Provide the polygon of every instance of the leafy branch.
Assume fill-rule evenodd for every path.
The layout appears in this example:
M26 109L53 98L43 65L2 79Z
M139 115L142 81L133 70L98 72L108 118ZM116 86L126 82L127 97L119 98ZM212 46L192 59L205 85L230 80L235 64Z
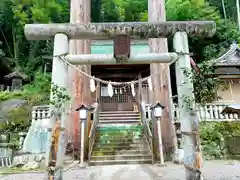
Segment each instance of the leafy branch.
M50 102L51 105L53 105L53 111L51 112L53 116L61 116L63 112L64 114L66 110L66 106L69 101L70 101L70 97L68 93L67 92L66 88L60 87L57 85L52 83L52 98Z
M217 89L221 86L220 83L219 78L215 75L216 67L215 63L213 62L211 62L207 61L209 62L204 62L199 66L200 70L200 72L198 72L194 70L189 71L185 69L183 70L184 75L190 78L192 83L193 83L194 89L193 94L194 92L196 104L197 103L203 105L207 103L210 103L219 99L219 98L217 95Z

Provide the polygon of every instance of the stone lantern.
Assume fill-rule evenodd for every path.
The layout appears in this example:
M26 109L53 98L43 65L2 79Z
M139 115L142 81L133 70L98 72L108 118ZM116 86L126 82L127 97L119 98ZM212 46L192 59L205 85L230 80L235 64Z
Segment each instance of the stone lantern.
M26 75L23 74L18 71L15 71L3 77L8 81L8 83L10 86L11 91L21 90L22 88L22 84L23 80L25 80L27 78Z

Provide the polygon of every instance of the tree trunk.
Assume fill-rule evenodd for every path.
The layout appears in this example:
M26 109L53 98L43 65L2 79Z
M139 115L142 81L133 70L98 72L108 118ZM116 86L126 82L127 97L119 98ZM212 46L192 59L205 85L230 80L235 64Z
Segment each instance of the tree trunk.
M70 67L69 72L70 77L69 82L70 82L69 87L71 88L73 103L72 101L71 115L69 121L72 124L67 128L71 128L74 132L72 132L74 141L74 146L78 151L80 147L80 124L78 114L75 109L81 104L88 104L90 99L89 82L89 78L88 78L80 73L76 70ZM90 5L91 1L89 0L71 0L71 4L70 23L89 23L90 21L90 13L91 15ZM92 41L88 40L70 40L70 53L73 54L90 54L91 52L90 46ZM77 67L83 71L86 72L91 75L91 66L89 65L82 65Z
M174 148L174 140L173 142L174 135L172 122L170 116L170 106L171 86L169 78L170 74L168 64L152 63L150 67L152 78L153 90L150 96L153 104L157 102L155 101L160 101L165 107L161 120L162 134L163 148L165 155L170 158L171 152ZM161 21L166 21L165 4L165 0L148 0L148 22ZM167 38L156 38L154 39L149 39L150 51L156 53L164 53L168 52ZM155 137L157 137L157 129L155 128L154 131ZM155 121L153 127L157 127ZM154 147L158 149L156 143ZM158 152L157 157L159 157L158 154ZM155 144L157 140L156 139ZM159 150L156 151L159 152Z

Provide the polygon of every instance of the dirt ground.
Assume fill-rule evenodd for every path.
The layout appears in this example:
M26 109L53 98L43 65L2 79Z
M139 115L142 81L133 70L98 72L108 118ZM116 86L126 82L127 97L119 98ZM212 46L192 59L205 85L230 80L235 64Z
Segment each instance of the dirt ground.
M77 165L73 168L63 173L63 179L66 180L131 180L135 179L142 180L184 180L185 176L184 167L181 165L176 165L168 162L166 167L159 167L155 165L123 165L103 166L95 167L81 168ZM240 180L240 161L231 162L233 161L206 161L204 164L203 172L205 180ZM16 174L4 176L0 178L0 180L40 180L44 179L44 173L25 173L23 174Z

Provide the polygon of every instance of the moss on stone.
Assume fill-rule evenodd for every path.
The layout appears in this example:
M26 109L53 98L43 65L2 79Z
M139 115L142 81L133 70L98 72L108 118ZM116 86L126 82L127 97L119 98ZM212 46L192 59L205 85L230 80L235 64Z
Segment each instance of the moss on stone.
M19 124L23 123L25 124L29 124L29 121L31 117L31 114L32 106L27 103L26 103L20 107L12 109L9 113L8 111L7 118L10 122L14 122L15 124Z
M43 168L41 168L33 170L24 170L21 168L16 167L12 168L1 168L0 171L1 169L0 175L4 175L17 174L25 173L40 172L44 172L45 169Z
M18 144L19 137L18 132L27 132L29 127L31 123L31 115L32 107L38 105L49 104L49 94L36 92L22 91L18 91L14 92L0 92L0 102L2 102L13 99L26 100L26 103L25 103L18 107L14 108L7 112L3 113L3 121L0 121L0 132L5 133L9 133L11 134L11 138L10 142L14 144Z
M17 91L13 92L3 91L1 92L0 93L0 102L15 98L24 99L26 92L24 91Z

